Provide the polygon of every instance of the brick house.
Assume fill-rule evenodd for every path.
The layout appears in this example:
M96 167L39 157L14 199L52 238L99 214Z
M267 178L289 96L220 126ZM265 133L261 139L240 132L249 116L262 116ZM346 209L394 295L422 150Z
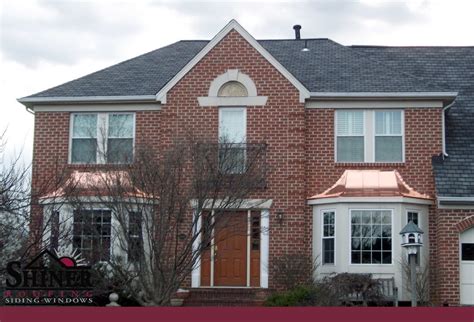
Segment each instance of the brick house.
M408 300L408 295L399 260L404 256L398 233L410 219L424 229L424 245L419 260L421 266L431 264L431 300L438 304L474 304L474 133L470 126L474 120L474 47L402 47L344 46L328 39L300 39L298 28L296 40L256 40L235 21L231 21L210 41L181 41L45 91L18 100L35 113L35 127L33 169L33 190L60 164L71 170L87 171L87 163L108 165L88 144L100 138L84 134L80 129L86 127L98 128L118 118L130 127L126 135L117 137L133 159L133 145L145 140L159 146L194 127L200 134L218 138L222 131L250 142L265 142L268 146L267 161L274 170L268 176L266 189L254 197L267 200L257 210L261 215L260 226L271 228L260 236L258 282L250 284L248 264L235 281L227 280L212 268L215 263L209 261L194 270L187 287L230 287L279 288L271 263L283 254L308 253L321 262L317 275L345 272L372 273L379 278L393 278L399 290L399 300ZM248 263L250 254L243 252L234 259ZM42 209L35 210L35 222L41 222Z

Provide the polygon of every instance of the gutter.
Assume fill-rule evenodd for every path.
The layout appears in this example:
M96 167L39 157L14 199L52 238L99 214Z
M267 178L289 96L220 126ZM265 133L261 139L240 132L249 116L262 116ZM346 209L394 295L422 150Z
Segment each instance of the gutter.
M156 95L131 95L129 96L82 96L60 97L25 97L16 100L21 103L28 108L30 108L34 105L47 104L74 103L122 103L133 102L135 103L140 102L157 103Z
M437 199L439 204L449 206L447 205L456 206L474 206L474 197L448 197L438 196Z

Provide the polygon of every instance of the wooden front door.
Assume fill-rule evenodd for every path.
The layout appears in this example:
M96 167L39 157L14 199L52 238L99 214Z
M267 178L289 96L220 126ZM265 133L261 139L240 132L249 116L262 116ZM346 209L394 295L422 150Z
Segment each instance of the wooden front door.
M216 224L215 235L214 282L215 286L247 286L247 242L248 238L247 227L247 211L233 212L225 215L220 222Z

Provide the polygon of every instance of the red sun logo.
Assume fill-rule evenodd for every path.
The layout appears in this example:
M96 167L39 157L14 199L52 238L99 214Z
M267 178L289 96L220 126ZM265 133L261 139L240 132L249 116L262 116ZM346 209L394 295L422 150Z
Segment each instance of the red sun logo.
M69 267L75 267L76 265L76 264L75 260L69 257L60 257L59 260L64 266Z

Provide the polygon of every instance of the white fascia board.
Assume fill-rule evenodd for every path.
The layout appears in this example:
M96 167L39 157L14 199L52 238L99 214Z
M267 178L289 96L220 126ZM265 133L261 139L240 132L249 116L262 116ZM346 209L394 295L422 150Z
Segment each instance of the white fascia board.
M115 202L117 198L104 196L105 197L92 197L94 196L86 197L87 196L81 197L69 198L61 196L59 197L53 197L39 198L38 204L42 205L65 204L76 202L91 203L98 203L96 204ZM142 197L133 198L135 197L125 197L120 201L123 203L144 203L142 204L150 203L151 199L147 199Z
M138 111L157 111L161 110L161 104L157 102L153 103L122 103L112 104L108 103L102 104L67 104L69 105L61 104L34 105L30 108L35 112L106 112L111 111L115 112Z
M331 109L335 109L339 108L341 109L354 108L359 109L364 108L379 109L388 109L392 108L396 109L405 108L442 108L444 105L442 100L310 100L305 102L305 107L311 109L322 109L326 108Z
M449 209L447 208L460 209L464 209L462 208L470 209L474 208L474 197L448 197L438 196L437 198L439 207Z
M300 93L300 102L304 103L305 99L309 98L310 94L308 89L299 81L265 49L259 44L257 40L246 31L236 20L232 19L206 46L173 77L156 95L156 99L166 105L166 96L169 90L175 86L192 68L216 46L231 30L235 30L274 67L298 89Z
M98 102L102 103L131 102L156 102L156 95L126 95L124 96L79 96L63 97L59 96L55 97L26 97L17 99L17 101L28 107L39 104L72 103L85 103Z
M432 200L412 198L406 197L335 197L334 198L330 198L312 199L307 201L308 205L322 205L326 204L347 203L404 203L411 204L432 205L433 201Z
M392 99L410 99L408 98L417 99L454 99L458 94L458 92L310 92L310 98L312 99L323 98L327 99L331 98L332 99L371 99L375 98Z

